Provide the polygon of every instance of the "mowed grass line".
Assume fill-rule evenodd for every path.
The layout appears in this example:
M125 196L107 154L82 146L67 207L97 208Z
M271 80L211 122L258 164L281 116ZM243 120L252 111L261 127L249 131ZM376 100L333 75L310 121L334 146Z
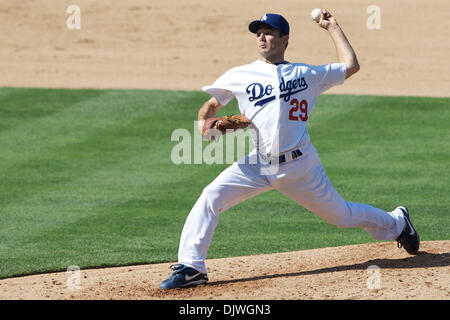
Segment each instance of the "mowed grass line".
M61 270L77 264L80 268L176 261L180 233L187 215L204 187L229 165L174 165L170 160L171 151L177 142L171 141L171 133L178 128L185 128L193 134L198 109L208 96L202 92L127 90L70 90L1 88L0 97L0 277ZM398 204L408 205L424 240L448 239L449 182L447 178L449 151L448 109L449 99L325 95L320 97L309 123L310 134L330 178L337 190L349 201L364 202L389 210ZM270 191L231 208L221 216L208 258L295 250L374 241L360 229L340 229L326 223L276 191ZM219 114L238 113L237 105L234 101Z

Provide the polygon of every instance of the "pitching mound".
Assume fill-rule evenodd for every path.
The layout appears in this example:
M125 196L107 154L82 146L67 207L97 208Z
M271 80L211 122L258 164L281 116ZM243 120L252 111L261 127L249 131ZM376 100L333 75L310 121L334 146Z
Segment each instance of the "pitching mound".
M398 249L395 242L386 242L338 247L292 252L220 259L212 259L207 261L210 283L196 287L164 291L159 291L159 283L169 275L169 263L88 270L81 270L79 288L73 287L73 273L67 272L46 274L0 280L0 299L79 299L83 300L100 299L156 299L160 300L193 299L253 300L306 299L450 299L450 241L422 241L420 254L416 256L409 255L402 249Z

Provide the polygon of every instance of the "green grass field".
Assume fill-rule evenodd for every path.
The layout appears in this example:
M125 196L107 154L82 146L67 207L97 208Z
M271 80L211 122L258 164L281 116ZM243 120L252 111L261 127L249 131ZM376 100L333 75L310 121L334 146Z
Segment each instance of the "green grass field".
M209 96L201 92L128 90L65 90L0 88L0 278L18 275L52 271L63 271L73 264L82 268L176 261L180 233L187 215L203 188L229 165L174 165L171 161L171 149L177 144L169 139L176 128L186 128L193 134L198 109ZM346 200L366 203L388 210L400 204L408 206L423 240L449 239L450 185L449 181L450 145L450 99L428 98L324 95L320 97L309 121L310 134L332 183ZM209 258L298 250L370 242L374 241L365 231L358 229L341 229L326 223L275 190L246 201L222 214L209 254ZM238 113L237 105L234 101L219 114Z

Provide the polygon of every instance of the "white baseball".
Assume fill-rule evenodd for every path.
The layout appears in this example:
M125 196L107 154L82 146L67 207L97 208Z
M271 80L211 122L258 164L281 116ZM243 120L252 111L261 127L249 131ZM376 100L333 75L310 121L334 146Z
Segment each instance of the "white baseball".
M312 19L317 22L319 21L321 13L322 13L322 10L318 8L317 8L313 10L312 9L311 15Z

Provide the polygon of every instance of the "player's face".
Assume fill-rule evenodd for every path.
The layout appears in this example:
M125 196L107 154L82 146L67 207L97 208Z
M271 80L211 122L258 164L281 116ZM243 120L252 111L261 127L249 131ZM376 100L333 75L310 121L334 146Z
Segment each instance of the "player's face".
M263 26L258 29L256 34L257 36L257 46L260 54L265 58L272 58L277 56L284 55L284 50L285 52L288 39L287 34L281 37L279 31L275 29L268 27Z

